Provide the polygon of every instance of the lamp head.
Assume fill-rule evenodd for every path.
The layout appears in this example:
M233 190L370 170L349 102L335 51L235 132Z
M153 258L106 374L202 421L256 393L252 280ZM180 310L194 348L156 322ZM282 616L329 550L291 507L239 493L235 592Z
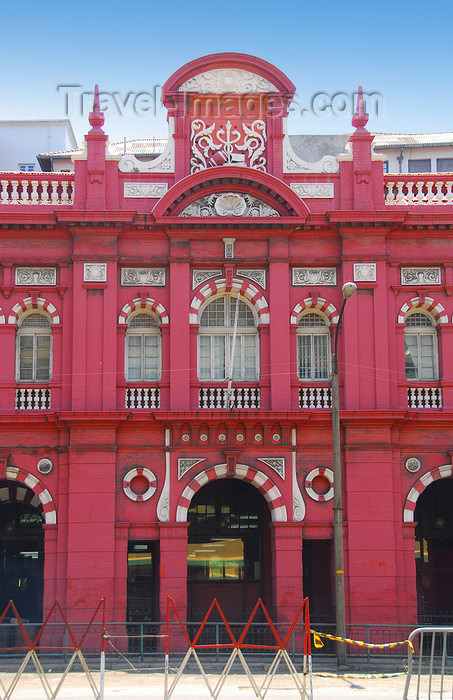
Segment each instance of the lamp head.
M342 293L344 298L347 299L351 297L356 291L357 290L357 286L355 283L351 282L346 282L342 287Z

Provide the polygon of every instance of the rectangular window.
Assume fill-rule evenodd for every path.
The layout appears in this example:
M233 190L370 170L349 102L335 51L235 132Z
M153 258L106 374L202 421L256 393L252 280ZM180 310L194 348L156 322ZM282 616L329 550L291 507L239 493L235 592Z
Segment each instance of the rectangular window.
M18 166L19 171L24 172L34 172L34 164L32 163L19 163Z
M127 381L158 381L160 376L160 336L156 334L138 334L136 335L132 334L127 337Z
M51 335L43 335L31 334L20 336L19 345L19 375L18 379L21 381L30 381L45 382L49 381L50 375L50 359Z
M328 379L329 375L329 359L328 350L329 336L326 334L319 335L308 333L298 335L297 339L298 355L298 377L302 380L319 380Z
M414 173L431 172L431 159L408 159L408 169L409 173Z
M437 172L453 172L453 158L438 158L436 164L437 168Z
M227 376L230 370L232 347L232 334L204 334L199 336L199 379L206 381L223 381ZM237 334L235 343L233 369L233 380L238 381L254 382L258 380L257 361L257 346L258 336L254 334Z
M389 172L389 161L387 160L383 162L383 172L384 174L388 174Z

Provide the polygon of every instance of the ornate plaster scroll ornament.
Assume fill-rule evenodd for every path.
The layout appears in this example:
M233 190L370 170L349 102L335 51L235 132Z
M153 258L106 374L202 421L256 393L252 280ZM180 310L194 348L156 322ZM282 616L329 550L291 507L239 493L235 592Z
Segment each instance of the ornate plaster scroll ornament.
M412 267L408 268L401 268L401 285L437 285L441 283L441 275L439 267L431 268L421 268Z
M336 268L293 268L292 273L292 282L293 286L308 286L312 285L323 286L336 286Z
M262 201L248 194L240 194L232 192L226 193L214 193L191 204L184 209L179 216L184 217L210 217L214 216L225 217L279 217L280 215L277 211Z
M160 199L168 190L168 183L144 183L124 182L124 198L158 199Z
M121 273L121 286L142 286L144 285L149 286L161 287L165 286L165 268L122 268Z
M218 270L211 269L213 270L193 270L192 279L192 289L194 289L201 284L208 280L222 275L222 270L218 269Z
M206 458L197 457L199 458L178 458L178 480L180 480L188 470L200 463L206 460Z
M354 263L353 270L354 268L354 281L376 281L376 263Z
M237 270L236 273L238 277L244 277L249 279L253 281L264 289L266 289L266 272L264 269L260 270L250 269L243 269L241 270Z
M215 122L208 126L202 119L193 119L191 126L191 148L193 156L190 161L192 174L212 166L237 164L244 165L266 173L266 159L264 155L267 140L266 131L266 123L262 120L254 120L250 126L244 123L235 127L230 121L217 127Z
M257 458L257 460L265 464L271 468L278 473L283 480L285 477L285 458L281 457L264 457L262 458Z
M177 90L181 92L194 92L202 94L222 94L226 93L239 94L249 94L269 92L279 92L273 84L263 77L253 72L239 69L222 68L206 71L190 78L181 85Z
M52 286L56 285L56 268L52 267L45 268L35 267L18 267L15 271L15 283L17 286L28 285Z
M107 263L84 263L84 273L83 282L107 282Z
M124 154L119 161L118 168L120 172L142 172L165 173L175 172L175 143L173 135L174 131L174 116L169 119L169 136L167 144L163 152L155 159L147 161L140 161L132 154Z
M290 188L302 199L324 198L326 199L334 197L334 183L291 183Z

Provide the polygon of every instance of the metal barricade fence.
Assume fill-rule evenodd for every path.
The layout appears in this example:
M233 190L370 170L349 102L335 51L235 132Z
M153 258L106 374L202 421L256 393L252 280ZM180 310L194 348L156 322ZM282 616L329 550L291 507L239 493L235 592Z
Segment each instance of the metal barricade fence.
M442 700L453 697L453 627L441 626L435 627L431 626L417 628L411 632L408 638L413 645L415 651L408 650L408 669L403 700Z

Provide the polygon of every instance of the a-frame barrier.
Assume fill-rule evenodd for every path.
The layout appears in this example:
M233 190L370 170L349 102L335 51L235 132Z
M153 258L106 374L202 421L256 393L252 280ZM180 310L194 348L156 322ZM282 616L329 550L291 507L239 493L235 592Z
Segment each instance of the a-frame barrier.
M274 677L282 661L284 661L302 700L313 700L311 645L308 598L304 599L284 637L279 635L261 599L256 604L240 636L236 639L218 602L214 599L193 639L190 639L187 628L184 624L171 598L167 598L165 668L165 684L164 699L169 700L191 656L193 656L212 698L217 700L236 658L240 661L256 697L260 700L264 700ZM175 675L171 678L169 673L170 637L170 613L173 612L186 641L188 649ZM215 685L211 684L196 650L217 650L226 649L232 650L228 660ZM204 628L214 608L218 611L231 642L223 644L202 644L198 643ZM273 659L263 681L258 685L243 654L243 650L276 651ZM272 633L276 644L267 645L246 643L246 636L259 609L262 611ZM287 649L296 626L299 621L304 624L304 659L302 680L288 653Z
M79 640L78 641L58 601L53 604L39 630L35 638L31 640L28 634L15 605L11 599L0 617L0 627L3 622L7 612L11 611L17 622L24 644L0 648L0 652L26 652L24 657L10 685L6 690L2 682L2 700L9 700L16 688L24 671L31 660L38 675L47 698L51 700L56 698L66 678L74 663L78 659L87 678L90 687L96 700L102 700L103 696L102 651L101 649L101 686L99 690L89 669L81 648L87 637L99 612L102 611L102 645L104 645L105 619L105 598L103 598L98 605ZM40 653L60 651L73 653L55 689L52 690L37 653L38 647ZM63 623L66 636L70 643L65 645L46 645L44 636L45 632L49 632L48 624L55 624L51 619L56 614L60 615Z

